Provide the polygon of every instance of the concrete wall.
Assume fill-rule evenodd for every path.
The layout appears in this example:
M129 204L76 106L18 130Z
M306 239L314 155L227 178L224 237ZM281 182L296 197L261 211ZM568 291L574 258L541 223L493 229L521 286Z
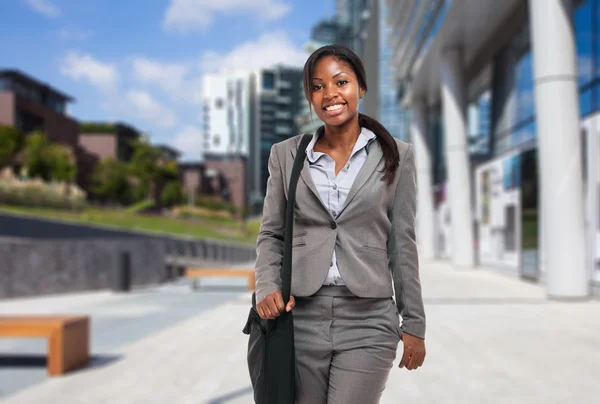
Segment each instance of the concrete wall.
M104 238L108 239L125 238L152 238L140 233L132 232L89 226L82 224L72 223L4 214L0 213L0 236L8 237L42 239L100 239Z
M129 252L131 261L131 285L155 284L165 280L166 274L164 261L165 251L164 243L159 240L145 239L91 239L79 240L57 239L30 239L2 237L0 241L0 256L2 260L0 267L0 298L20 297L91 290L104 289L110 287L111 271L118 269L120 252Z
M214 169L222 173L226 179L231 191L231 201L235 206L240 207L246 206L248 199L246 193L246 164L244 160L240 159L228 161L220 161L216 160L212 161L205 161L205 166L207 170Z
M117 159L117 135L113 134L105 134L101 133L95 134L86 134L88 133L79 135L79 145L89 153L97 157L101 160L107 158L112 158Z
M239 243L197 239L110 229L57 221L0 214L0 298L71 292L109 288L109 273L118 266L120 253L127 250L131 256L132 285L156 284L166 280L176 270L189 266L200 266L217 262L225 265L248 262L256 259L256 250L254 246Z
M15 120L15 99L13 93L9 92L0 92L0 124L11 126L14 126Z

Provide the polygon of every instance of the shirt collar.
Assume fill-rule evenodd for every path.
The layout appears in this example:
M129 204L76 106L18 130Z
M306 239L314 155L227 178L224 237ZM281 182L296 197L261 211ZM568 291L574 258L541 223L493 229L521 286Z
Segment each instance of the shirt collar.
M376 135L370 130L364 127L361 127L361 131L358 138L353 150L351 154L351 157L357 152L365 147L368 155L368 145L376 139ZM315 163L324 153L314 151L314 147L317 141L321 135L323 131L321 130L316 130L311 140L306 149L307 160L308 159L310 163Z

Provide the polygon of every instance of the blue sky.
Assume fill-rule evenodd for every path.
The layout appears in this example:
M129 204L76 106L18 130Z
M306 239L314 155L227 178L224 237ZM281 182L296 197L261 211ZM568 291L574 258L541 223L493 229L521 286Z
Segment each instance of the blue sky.
M0 68L16 68L74 97L76 101L69 106L69 114L80 120L95 120L125 121L148 133L154 143L166 143L181 149L186 160L198 159L200 148L201 79L203 74L226 68L253 68L280 62L301 66L307 57L301 46L309 39L310 27L322 18L333 16L335 0L22 0L2 0L0 6L2 21L0 25Z

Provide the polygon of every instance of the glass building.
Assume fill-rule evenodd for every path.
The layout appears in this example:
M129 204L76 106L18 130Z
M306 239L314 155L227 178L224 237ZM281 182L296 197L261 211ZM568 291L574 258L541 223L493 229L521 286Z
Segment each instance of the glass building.
M392 59L402 107L410 108L410 141L414 144L419 183L418 216L420 252L428 258L447 259L459 267L483 266L544 283L551 298L584 297L597 293L600 288L600 189L598 161L600 157L600 122L598 90L600 43L600 0L508 0L499 2L432 0L388 1L387 24L391 31Z

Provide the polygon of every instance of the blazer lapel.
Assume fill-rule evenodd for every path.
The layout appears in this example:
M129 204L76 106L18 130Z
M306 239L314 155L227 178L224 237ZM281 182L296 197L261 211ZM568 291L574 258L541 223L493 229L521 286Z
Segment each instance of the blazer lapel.
M377 167L383 156L382 150L378 140L374 139L368 147L368 154L367 159L361 168L351 187L343 207L339 213L338 218L354 198L372 175Z
M315 184L312 179L310 172L310 166L308 160L309 159L305 159L300 175L301 178L306 185L313 193L317 199L321 204L325 210L331 214L321 199ZM298 143L295 148L291 148L290 151L292 157L292 161L294 160L297 150Z

